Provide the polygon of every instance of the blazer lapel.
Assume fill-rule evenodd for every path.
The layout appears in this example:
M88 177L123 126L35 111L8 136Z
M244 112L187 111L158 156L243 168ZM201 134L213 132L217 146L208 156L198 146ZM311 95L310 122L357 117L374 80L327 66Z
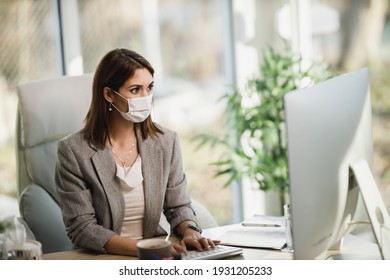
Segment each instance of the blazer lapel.
M143 228L144 234L144 238L148 238L153 237L158 226L163 206L165 189L163 183L163 154L159 142L149 137L143 141L138 132L137 137L139 150L142 160L142 172L144 180L145 207L144 224Z
M123 222L124 216L124 201L123 196L121 192L120 186L115 179L115 169L116 171L115 163L110 152L108 148L106 148L103 150L95 148L96 152L92 157L92 161L97 171L97 174L104 189L110 206L111 212L111 216L113 231L120 233Z

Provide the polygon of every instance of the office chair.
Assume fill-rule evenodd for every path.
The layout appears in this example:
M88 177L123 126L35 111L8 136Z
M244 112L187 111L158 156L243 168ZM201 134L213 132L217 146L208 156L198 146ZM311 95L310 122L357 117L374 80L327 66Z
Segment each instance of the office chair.
M20 214L34 235L36 240L41 243L43 253L71 250L73 245L67 236L57 196L54 178L57 153L57 142L65 136L82 128L84 119L90 105L93 74L87 74L79 76L68 76L36 81L17 86L18 102L17 127L16 135L17 147L16 151L17 163L17 185L19 197ZM204 228L217 226L215 220L203 205L194 200L193 205L199 219L200 226ZM164 225L164 217L160 221ZM164 229L168 227L162 225Z
M38 241L42 243L42 253L70 250L73 246L66 233L56 191L54 178L57 148L57 141L63 137L82 128L84 119L90 104L91 96L92 74L87 74L80 76L62 77L32 82L17 86L18 104L16 137L17 145L16 151L17 165L17 185L19 197L20 214Z
M200 228L205 229L215 227L219 226L218 225L217 221L215 219L204 205L195 199L191 197L192 205L192 206L196 214L198 224ZM165 231L169 233L171 230L170 225L163 214L160 217L160 225Z

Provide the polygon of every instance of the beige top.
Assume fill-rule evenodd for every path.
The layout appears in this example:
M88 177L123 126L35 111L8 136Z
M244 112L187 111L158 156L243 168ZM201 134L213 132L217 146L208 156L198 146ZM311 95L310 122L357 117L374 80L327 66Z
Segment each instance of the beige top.
M120 235L127 238L138 239L143 239L143 222L145 209L143 179L141 165L141 158L139 155L136 160L132 166L124 168L117 163L117 167L116 176L120 179L120 183L125 203L125 210L124 221L122 227L121 233Z

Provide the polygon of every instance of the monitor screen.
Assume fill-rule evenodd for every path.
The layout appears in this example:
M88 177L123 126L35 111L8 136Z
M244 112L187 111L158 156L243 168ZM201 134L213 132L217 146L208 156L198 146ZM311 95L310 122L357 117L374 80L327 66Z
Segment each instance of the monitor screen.
M361 211L361 204L364 211L367 204L360 203L361 196L360 187L355 175L354 162L359 161L364 162L363 172L357 172L372 177L373 161L373 153L371 115L370 88L368 69L364 68L350 73L344 74L312 86L287 93L284 100L285 104L289 177L291 202L294 252L294 259L314 259L326 250L335 246L339 246L343 236L351 230L356 218L355 214ZM365 187L375 188L376 184Z

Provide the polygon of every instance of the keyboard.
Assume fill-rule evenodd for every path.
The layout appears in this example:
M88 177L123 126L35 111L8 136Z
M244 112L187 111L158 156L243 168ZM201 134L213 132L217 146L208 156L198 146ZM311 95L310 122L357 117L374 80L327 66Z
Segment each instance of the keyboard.
M181 259L184 260L213 260L220 259L231 256L239 255L243 253L243 252L242 248L233 247L221 245L218 245L214 248L209 248L209 250L205 250L201 252L196 250L187 251L186 253L182 254L181 255Z

